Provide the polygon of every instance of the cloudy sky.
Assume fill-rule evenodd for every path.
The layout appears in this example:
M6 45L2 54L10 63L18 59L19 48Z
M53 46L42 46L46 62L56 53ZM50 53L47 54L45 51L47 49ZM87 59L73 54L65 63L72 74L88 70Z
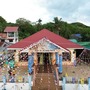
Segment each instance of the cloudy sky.
M38 20L39 18L42 19L43 23L51 21L53 21L54 16L55 17L62 18L63 21L66 21L70 23L73 22L81 22L85 24L90 26L90 0L0 0L0 16L1 16L7 20L9 22L15 22L16 20L16 19L20 18L24 18L30 20L32 22L34 22Z

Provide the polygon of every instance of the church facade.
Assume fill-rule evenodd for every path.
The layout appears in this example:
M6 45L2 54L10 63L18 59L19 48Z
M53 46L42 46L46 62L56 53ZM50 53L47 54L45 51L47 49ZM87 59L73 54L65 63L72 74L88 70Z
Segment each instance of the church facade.
M22 62L22 65L28 65L28 58L31 54L33 57L33 61L34 65L43 64L48 62L50 64L55 65L53 64L58 64L59 62L59 56L62 56L62 61L64 60L68 60L72 63L74 63L74 62L76 59L76 52L77 54L76 50L83 49L83 47L66 39L46 29L44 29L40 31L20 41L14 44L9 47L8 46L8 50L14 50L14 55L15 59L14 57L16 63L19 65L21 65Z

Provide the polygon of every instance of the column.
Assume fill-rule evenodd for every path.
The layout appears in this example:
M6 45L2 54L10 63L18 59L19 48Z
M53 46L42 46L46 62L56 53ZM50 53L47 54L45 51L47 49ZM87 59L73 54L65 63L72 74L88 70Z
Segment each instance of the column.
M15 54L14 55L15 62L19 62L19 50L16 50Z
M31 74L28 74L28 78L29 90L33 90L31 88L32 84L31 86L32 78Z
M59 55L57 51L56 54L56 64L59 65Z
M6 75L4 75L3 78L3 82L4 86L3 90L6 90L6 86L5 88L6 82Z
M40 63L38 64L43 65L44 64L43 59L43 52L40 56Z
M55 52L53 52L52 55L52 64L53 66L56 62Z
M62 56L63 55L59 54L59 73L62 73Z
M38 63L37 51L36 53L35 51L34 56L34 64L37 65Z
M32 72L32 67L34 63L34 60L33 55L31 50L29 50L28 57L28 71L30 75Z
M65 90L66 79L67 78L63 77L62 88L62 90Z
M88 77L88 90L90 90L90 77Z
M58 50L59 58L59 65L58 72L61 73L62 73L62 61L63 57L62 56L62 50Z

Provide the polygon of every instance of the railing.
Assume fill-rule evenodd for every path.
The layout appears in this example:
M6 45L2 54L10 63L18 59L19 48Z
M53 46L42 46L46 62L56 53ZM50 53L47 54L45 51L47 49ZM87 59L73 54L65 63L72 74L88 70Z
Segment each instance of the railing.
M77 83L76 84L78 83L83 84L81 83L86 84L88 84L88 79L87 78L83 78L73 77L66 77L66 83L70 83L71 84L72 83L73 84Z
M58 87L59 85L59 79L58 70L56 66L56 71L57 81Z
M59 79L58 70L56 66L57 65L52 66L54 67L56 80L57 82L58 87L59 85Z
M28 76L26 75L23 76L19 75L20 76L16 76L12 78L9 78L9 76L6 76L6 83L28 83ZM3 76L0 76L0 83L3 83ZM33 80L33 75L32 78Z
M36 76L36 70L37 66L35 65L34 64L33 71L33 86L35 86L35 82Z

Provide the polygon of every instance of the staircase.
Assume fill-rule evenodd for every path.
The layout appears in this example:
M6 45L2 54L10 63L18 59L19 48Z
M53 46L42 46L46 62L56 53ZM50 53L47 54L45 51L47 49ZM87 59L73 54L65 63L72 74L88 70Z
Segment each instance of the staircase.
M32 90L62 90L60 86L58 86L56 81L55 78L53 71L51 67L52 66L46 65L48 66L39 66L38 69L38 73L36 74L35 85L36 86L32 86Z

